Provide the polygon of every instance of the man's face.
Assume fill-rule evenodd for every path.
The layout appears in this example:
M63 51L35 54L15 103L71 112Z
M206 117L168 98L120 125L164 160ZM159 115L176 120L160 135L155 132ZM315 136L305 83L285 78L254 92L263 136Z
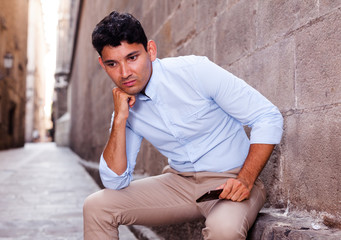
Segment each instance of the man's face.
M99 57L99 61L104 70L105 70L117 87L128 94L135 95L144 90L151 76L152 70L152 61L154 61L156 57L156 46L153 41L149 41L147 51L145 49L142 44L138 44L136 43L130 44L126 42L121 42L121 45L115 47L109 46L105 46L102 51L102 57Z

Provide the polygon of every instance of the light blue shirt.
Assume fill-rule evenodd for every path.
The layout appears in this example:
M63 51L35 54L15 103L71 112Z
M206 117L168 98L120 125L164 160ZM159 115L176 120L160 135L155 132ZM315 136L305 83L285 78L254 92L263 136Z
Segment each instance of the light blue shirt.
M108 168L102 154L99 168L102 181L106 188L120 189L129 185L136 162L136 158L143 138L147 140L168 158L169 165L176 170L181 172L196 171L204 171L221 172L243 166L251 143L278 144L281 140L283 119L278 109L271 102L242 80L210 61L206 57L190 56L176 58L156 59L153 63L153 72L145 91L146 95L138 94L136 98L136 103L130 110L126 128L126 137L127 169L122 175L118 175ZM246 125L252 128L249 140L242 125Z

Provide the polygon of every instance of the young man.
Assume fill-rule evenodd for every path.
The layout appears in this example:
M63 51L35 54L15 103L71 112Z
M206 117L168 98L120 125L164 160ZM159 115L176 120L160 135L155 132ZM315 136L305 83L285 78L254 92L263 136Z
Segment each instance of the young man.
M86 199L84 206L84 239L118 239L118 228L120 224L154 225L178 223L195 219L202 216L206 218L205 227L202 232L205 239L245 239L248 231L265 201L265 193L263 185L257 178L271 154L275 144L279 143L281 138L283 119L277 108L258 92L243 81L210 61L206 57L189 56L173 58L157 59L157 49L154 41L148 41L140 23L132 15L113 12L98 23L92 35L93 44L100 56L98 61L117 87L112 90L114 101L114 110L110 136L100 160L100 173L105 189L93 194ZM131 182L133 172L142 139L146 139L168 158L169 164L161 175ZM196 199L206 192L215 189L223 189L217 200L196 203ZM250 141L244 131L243 124L252 127Z

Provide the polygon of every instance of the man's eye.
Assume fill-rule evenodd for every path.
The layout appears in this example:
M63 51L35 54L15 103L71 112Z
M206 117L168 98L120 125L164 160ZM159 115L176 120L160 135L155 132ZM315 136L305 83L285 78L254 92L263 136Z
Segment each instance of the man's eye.
M133 55L135 56L131 56L129 59L134 61L135 60L137 59L137 55Z
M116 63L108 63L107 65L108 67L112 67L116 66Z

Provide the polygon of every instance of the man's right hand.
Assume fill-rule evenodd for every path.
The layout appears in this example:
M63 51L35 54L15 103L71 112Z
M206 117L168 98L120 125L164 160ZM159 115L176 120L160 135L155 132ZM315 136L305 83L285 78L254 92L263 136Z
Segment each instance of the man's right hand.
M117 174L120 175L125 171L127 167L126 144L126 122L129 115L129 107L133 107L136 99L135 96L127 94L119 88L115 87L112 91L114 103L114 111L115 111L113 124L109 139L103 152L103 156L109 168Z
M112 91L114 103L115 118L118 120L125 120L128 118L129 114L129 107L133 107L135 103L136 99L135 96L131 95L128 94L123 91L117 87L114 87Z

